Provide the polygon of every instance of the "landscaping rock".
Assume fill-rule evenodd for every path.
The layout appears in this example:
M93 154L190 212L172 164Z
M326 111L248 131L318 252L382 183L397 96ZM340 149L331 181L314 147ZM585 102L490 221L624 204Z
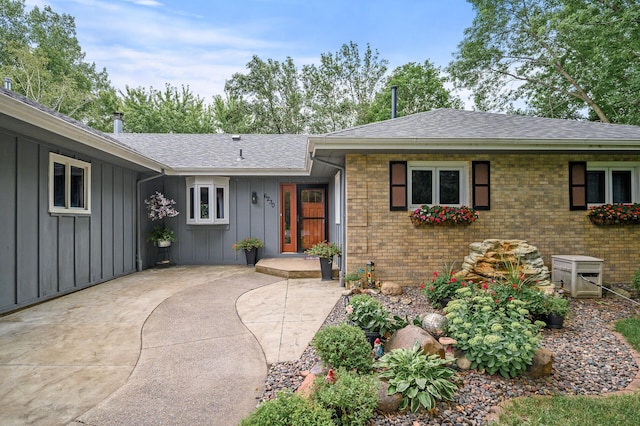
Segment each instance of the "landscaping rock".
M440 358L445 359L445 353L444 348L433 336L423 329L414 325L409 325L405 327L393 333L393 334L385 346L385 353L399 348L412 349L417 341L422 347L422 351L425 355L434 354L440 356Z
M382 412L387 413L391 413L397 411L402 401L402 395L399 393L395 393L391 395L387 395L389 384L384 381L380 381L380 385L378 391L378 400L377 409Z
M465 371L470 369L471 367L471 361L465 356L467 355L463 355L456 358L456 364L460 369Z
M381 292L383 295L392 296L397 296L402 294L403 293L401 285L398 284L394 282L384 282L381 287Z
M540 348L535 351L532 361L532 364L527 368L526 373L529 377L536 378L545 377L551 375L554 356L550 350L544 348Z
M296 393L304 397L308 398L311 396L313 384L314 381L317 376L313 373L308 373L310 374L307 374L302 383L298 388L296 391Z

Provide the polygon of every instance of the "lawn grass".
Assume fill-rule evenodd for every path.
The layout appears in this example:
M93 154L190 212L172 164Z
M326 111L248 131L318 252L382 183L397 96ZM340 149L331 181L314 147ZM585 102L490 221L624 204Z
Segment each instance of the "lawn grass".
M640 409L640 391L633 394L601 397L569 396L518 398L511 401L504 406L497 423L492 421L491 425L512 426L520 425L533 426L552 426L556 425L569 426L597 426L604 425L609 426L638 424ZM635 350L640 352L640 318L631 318L616 322L615 330L623 335Z

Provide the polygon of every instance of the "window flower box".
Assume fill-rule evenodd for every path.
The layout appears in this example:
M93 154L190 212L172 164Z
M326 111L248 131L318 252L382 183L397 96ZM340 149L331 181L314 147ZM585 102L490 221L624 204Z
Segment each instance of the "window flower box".
M606 204L590 207L588 217L591 222L596 225L640 224L640 204L636 203L637 204Z
M465 206L456 207L435 205L435 206L422 205L421 207L413 211L410 217L412 224L417 227L428 225L463 225L473 223L478 217L477 212L472 208Z

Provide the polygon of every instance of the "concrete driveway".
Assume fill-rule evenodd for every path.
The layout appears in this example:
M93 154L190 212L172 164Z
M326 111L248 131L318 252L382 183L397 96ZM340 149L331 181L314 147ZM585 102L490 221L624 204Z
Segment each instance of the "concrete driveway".
M253 410L262 391L268 368L267 363L297 359L340 297L341 290L336 281L327 283L317 279L292 280L261 274L242 266L190 266L140 272L92 287L0 318L0 425L120 425L143 424L234 425Z

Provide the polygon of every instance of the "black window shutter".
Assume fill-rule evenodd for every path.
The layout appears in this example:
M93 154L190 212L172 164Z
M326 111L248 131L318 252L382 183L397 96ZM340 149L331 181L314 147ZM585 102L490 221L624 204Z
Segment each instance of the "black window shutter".
M472 184L473 208L477 210L490 210L490 161L472 161Z
M390 161L390 210L393 211L407 210L407 161Z
M569 162L569 186L570 206L570 210L587 210L587 167L586 162Z

